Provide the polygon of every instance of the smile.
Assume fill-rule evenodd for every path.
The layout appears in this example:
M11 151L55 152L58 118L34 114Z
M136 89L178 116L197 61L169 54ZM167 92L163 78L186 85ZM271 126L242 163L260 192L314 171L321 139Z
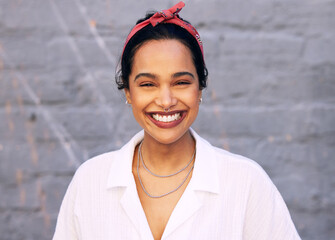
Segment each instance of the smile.
M172 122L180 119L181 118L181 114L179 113L174 113L176 114L166 115L152 114L152 116L156 121L168 123L166 122Z
M155 112L147 113L148 118L158 127L161 128L171 128L175 127L181 123L183 121L187 114L187 111L186 111L180 110L182 111L173 111L169 113L161 112Z

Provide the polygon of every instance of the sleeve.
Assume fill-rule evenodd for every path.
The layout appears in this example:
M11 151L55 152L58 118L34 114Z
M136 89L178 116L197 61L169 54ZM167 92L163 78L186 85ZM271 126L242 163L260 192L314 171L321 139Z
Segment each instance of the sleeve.
M62 240L66 239L71 240L75 240L80 239L79 235L78 234L78 225L77 220L75 214L75 204L77 193L77 183L76 174L75 174L67 190L61 205L60 211L58 216L57 221L55 232L53 238L53 240Z
M266 240L270 239L275 240L301 240L296 230L286 205L278 190L263 170L261 169L255 177L254 175L251 185L247 206L243 239L248 240Z

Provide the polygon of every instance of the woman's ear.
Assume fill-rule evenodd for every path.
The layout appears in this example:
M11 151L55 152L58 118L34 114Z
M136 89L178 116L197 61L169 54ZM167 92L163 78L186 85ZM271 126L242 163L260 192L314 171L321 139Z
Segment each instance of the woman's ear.
M130 104L131 104L131 101L130 92L128 88L125 88L124 90L126 98L127 103Z
M199 90L199 103L203 102L202 101L202 90Z

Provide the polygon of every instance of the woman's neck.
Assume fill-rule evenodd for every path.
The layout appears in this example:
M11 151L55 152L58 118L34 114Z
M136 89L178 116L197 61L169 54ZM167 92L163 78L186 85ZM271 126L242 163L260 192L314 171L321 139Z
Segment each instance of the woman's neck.
M168 174L184 167L190 160L195 150L195 141L191 134L189 129L182 137L175 142L168 144L164 144L157 141L148 134L145 133L143 143L141 149L143 159L147 167L157 174Z

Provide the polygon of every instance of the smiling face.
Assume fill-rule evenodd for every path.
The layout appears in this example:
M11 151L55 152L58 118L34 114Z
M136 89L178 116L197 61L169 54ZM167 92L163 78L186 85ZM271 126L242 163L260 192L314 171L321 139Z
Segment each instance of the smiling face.
M201 95L201 90L199 90L199 83L196 69L193 62L190 50L178 40L152 40L143 44L137 51L134 56L133 64L129 78L129 89L125 90L127 100L132 106L134 116L137 121L145 131L145 136L153 139L163 144L170 144L176 142L183 137L187 133L189 128L196 118L199 110L199 102ZM169 109L169 112L165 112L164 109Z

